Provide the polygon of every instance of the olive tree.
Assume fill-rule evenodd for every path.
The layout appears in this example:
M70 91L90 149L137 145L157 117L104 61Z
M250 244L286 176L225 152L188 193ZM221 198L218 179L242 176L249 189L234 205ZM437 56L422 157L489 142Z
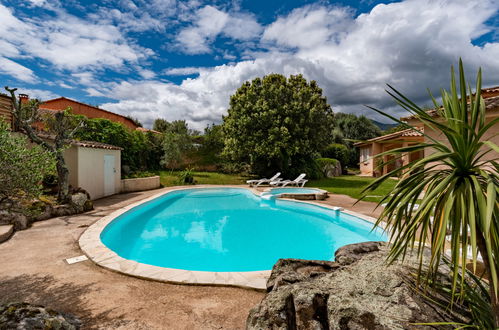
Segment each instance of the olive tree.
M262 175L268 175L273 172L280 171L293 176L300 171L313 176L315 169L313 160L326 145L330 138L332 127L333 112L317 83L313 81L308 82L302 75L293 75L288 78L279 74L271 74L243 84L231 97L227 116L223 118L223 131L225 147L223 152L230 160L249 164L253 172Z
M25 133L32 142L37 144L49 152L55 158L58 181L58 202L65 203L69 201L69 172L64 157L64 151L70 144L72 138L78 129L83 126L84 122L77 117L70 114L68 110L60 111L55 112L54 116L47 119L47 126L48 130L51 135L49 139L43 138L41 132L35 129L33 125L41 122L43 118L40 115L38 110L39 104L39 100L30 100L27 104L23 104L17 100L15 93L17 88L4 87L11 94L12 110L16 126L24 133Z
M4 121L0 120L0 204L5 201L13 198L22 197L30 198L38 196L41 192L41 181L46 174L52 173L54 167L54 163L53 159L49 153L39 146L29 146L29 142L26 137L20 134L14 134L10 132L7 125Z

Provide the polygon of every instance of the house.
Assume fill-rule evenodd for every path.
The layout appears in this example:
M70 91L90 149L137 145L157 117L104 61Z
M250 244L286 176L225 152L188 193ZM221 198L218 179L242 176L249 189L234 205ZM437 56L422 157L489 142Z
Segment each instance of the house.
M495 87L487 88L481 90L481 93L484 100L486 110L485 115L485 122L486 124L499 117L499 86ZM424 142L431 143L431 138L441 141L447 140L440 132L432 130L429 126L425 125L415 116L408 116L410 117L401 118L401 120L406 122L412 126L423 126L425 134ZM499 124L495 124L492 128L488 130L487 134L482 137L482 140L489 140L499 146ZM484 160L488 160L499 157L496 152L490 152L482 158ZM431 116L438 117L438 111L434 109L428 112ZM426 157L435 151L426 148L424 152Z
M355 146L359 147L360 151L360 167L361 175L368 176L379 176L388 173L394 169L408 163L429 155L434 152L431 148L425 148L423 152L417 152L403 155L400 159L384 166L380 169L377 168L380 163L388 161L394 157L385 155L382 160L377 155L389 150L396 148L408 146L423 142L432 143L431 139L442 141L446 140L445 136L429 127L415 116L402 117L400 120L406 122L417 130L409 129L378 137L365 141L356 143ZM490 122L494 119L499 117L499 85L498 87L486 88L481 91L486 107L486 123ZM495 124L482 139L492 141L499 146L499 124ZM491 151L483 158L484 160L497 158L497 153ZM434 109L427 112L434 117L438 117L438 110ZM424 135L420 133L424 131Z
M394 149L418 144L424 141L423 134L419 131L422 131L422 127L417 130L409 129L404 130L356 143L354 145L360 149L360 171L362 176L371 176L378 177L393 171L393 170L423 157L422 152L415 152L403 155L400 159L390 162L395 157L387 155L383 156L384 159L376 158L376 155ZM382 168L378 168L381 162L386 163Z
M82 115L88 118L100 118L107 119L114 122L123 124L126 127L133 130L142 128L129 118L103 109L80 102L64 97L57 98L45 101L40 106L40 110L52 110L61 111L71 107L73 115ZM21 101L25 103L28 99L28 96L24 94L20 94Z

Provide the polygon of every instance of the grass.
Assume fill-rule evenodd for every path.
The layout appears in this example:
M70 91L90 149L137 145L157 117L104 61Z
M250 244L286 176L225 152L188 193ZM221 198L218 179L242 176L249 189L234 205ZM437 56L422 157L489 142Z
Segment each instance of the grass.
M341 177L312 180L307 183L307 186L320 188L328 191L334 194L343 194L357 199L361 197L361 192L367 185L376 179L371 177L347 176L341 176ZM363 199L366 201L379 202L383 196L390 193L393 189L397 181L390 179L382 184L380 187L368 194L370 196Z
M230 185L245 184L245 182L248 178L239 174L226 174L214 172L197 172L193 172L195 180L197 184L213 184ZM180 185L178 183L180 171L162 171L159 173L160 177L160 181L163 186L171 186Z
M335 194L342 194L350 196L357 199L361 196L361 191L370 183L376 179L368 177L361 177L349 175L340 177L315 180L309 181L306 186L311 187L315 187L323 189ZM231 185L244 184L248 177L237 174L226 174L214 172L193 172L195 180L197 184L212 184ZM374 202L379 202L382 196L390 193L396 184L396 180L388 180L377 189L369 194L369 196L363 200ZM179 184L178 182L180 171L160 171L161 183L164 186L174 186Z

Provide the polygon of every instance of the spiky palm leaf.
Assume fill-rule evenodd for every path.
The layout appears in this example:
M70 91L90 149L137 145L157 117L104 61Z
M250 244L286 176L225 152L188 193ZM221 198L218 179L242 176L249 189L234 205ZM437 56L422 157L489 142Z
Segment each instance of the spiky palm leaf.
M391 195L385 197L380 203L387 203L377 223L386 222L390 231L392 246L389 256L390 261L403 257L411 250L416 250L422 261L425 244L431 248L428 273L430 277L436 275L445 251L446 236L450 233L451 262L457 267L452 267L452 291L463 292L464 284L463 268L469 258L476 268L478 251L483 258L491 284L490 294L497 325L499 328L498 293L499 239L499 204L497 199L499 188L498 146L484 138L493 126L499 124L499 117L486 124L485 115L485 104L481 94L481 70L477 74L476 93L472 94L470 87L468 93L461 60L459 66L459 92L457 86L453 67L451 73L451 88L449 93L442 89L442 106L431 96L437 110L437 115L426 112L390 85L388 92L399 105L424 123L426 131L422 132L427 142L412 146L394 149L376 156L392 155L398 158L404 153L426 150L425 156L421 159L403 166L379 178L366 188L365 193L374 189L390 177L395 176L401 177ZM445 137L445 143L428 135L428 130L433 130ZM402 124L399 120L376 109L370 108ZM471 256L467 251L471 246ZM416 202L420 206L415 209Z

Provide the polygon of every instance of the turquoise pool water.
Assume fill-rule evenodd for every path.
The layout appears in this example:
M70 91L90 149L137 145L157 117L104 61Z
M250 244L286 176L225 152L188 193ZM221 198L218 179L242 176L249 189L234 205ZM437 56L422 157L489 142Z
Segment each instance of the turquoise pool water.
M291 194L319 194L325 192L321 190L313 188L272 188L268 193L275 195L286 193Z
M333 260L336 249L347 244L375 240L387 240L381 229L371 232L372 224L354 216L309 204L283 200L265 200L246 189L236 188L208 188L206 189L188 189L171 192L136 207L117 217L101 233L102 242L121 257L142 263L171 268L201 271L249 271L270 270L278 258L292 258Z

